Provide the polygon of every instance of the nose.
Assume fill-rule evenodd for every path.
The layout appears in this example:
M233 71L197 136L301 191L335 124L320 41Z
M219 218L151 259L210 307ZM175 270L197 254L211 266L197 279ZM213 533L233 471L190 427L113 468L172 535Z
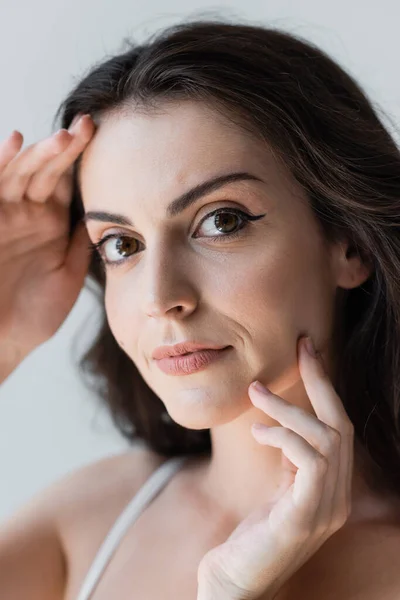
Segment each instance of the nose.
M141 265L143 270L140 288L140 294L142 298L144 315L155 318L165 317L178 318L184 318L193 312L196 308L198 300L193 270L188 261L188 257L183 248L174 248L171 244L168 248L159 244L158 248L146 251L147 255Z

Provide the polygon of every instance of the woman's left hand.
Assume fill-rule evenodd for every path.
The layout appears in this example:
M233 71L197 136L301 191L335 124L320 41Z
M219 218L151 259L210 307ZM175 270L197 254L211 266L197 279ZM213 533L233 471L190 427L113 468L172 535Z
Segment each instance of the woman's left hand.
M252 513L237 527L223 544L214 548L203 557L198 570L198 600L210 600L216 598L235 600L255 600L261 598L274 598L281 587L322 545L325 541L344 525L350 513L353 460L354 428L334 388L319 359L310 355L306 349L303 338L300 342L299 369L307 394L314 409L316 416L269 392L264 393L249 385L249 395L252 403L282 425L278 427L251 428L258 443L280 448L283 453L283 469L285 473L281 487L273 502Z

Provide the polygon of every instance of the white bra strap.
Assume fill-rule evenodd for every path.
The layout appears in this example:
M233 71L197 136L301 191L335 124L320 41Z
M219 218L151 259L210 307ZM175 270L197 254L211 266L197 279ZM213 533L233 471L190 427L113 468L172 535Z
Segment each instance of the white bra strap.
M181 466L188 456L180 456L169 459L157 468L145 482L119 516L110 530L96 554L78 595L76 600L89 600L90 596L98 582L103 571L110 560L119 543L131 525L148 505L156 495Z

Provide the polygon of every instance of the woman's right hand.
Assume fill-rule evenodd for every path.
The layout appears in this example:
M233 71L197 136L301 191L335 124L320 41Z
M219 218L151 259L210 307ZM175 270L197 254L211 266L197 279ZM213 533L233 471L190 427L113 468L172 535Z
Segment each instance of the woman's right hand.
M69 209L72 197L72 174L73 164L93 136L95 125L89 114L79 120L76 116L68 131L64 129L20 151L24 137L16 130L0 144L0 361L16 360L16 365L35 348L52 337L67 317L76 301L84 283L90 260L88 247L89 239L85 225L80 222L69 242Z

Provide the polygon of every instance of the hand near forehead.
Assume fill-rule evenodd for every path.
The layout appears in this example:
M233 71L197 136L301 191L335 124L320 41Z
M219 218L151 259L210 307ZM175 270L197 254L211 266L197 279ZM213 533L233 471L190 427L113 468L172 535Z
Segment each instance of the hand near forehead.
M55 134L21 150L23 136L16 130L8 138L0 142L0 358L11 357L16 358L14 367L33 349L50 338L59 328L71 310L81 290L90 260L88 249L89 240L85 226L79 224L70 241L69 236L70 221L69 214L72 195L72 165L92 137L95 127L89 115L85 115L80 119L75 119L68 130L62 129ZM0 365L0 381L5 377Z
M261 424L254 424L251 431L258 443L280 448L286 460L282 464L286 471L283 484L272 505L265 505L242 521L225 542L209 551L201 561L198 572L198 600L226 599L233 600L272 600L281 587L322 545L331 536L345 524L350 513L353 460L354 428L340 400L318 357L309 355L302 337L299 344L299 370L308 396L315 412L315 416L264 389L257 390L253 383L249 388L249 396L254 405L281 424L277 427L267 427Z

